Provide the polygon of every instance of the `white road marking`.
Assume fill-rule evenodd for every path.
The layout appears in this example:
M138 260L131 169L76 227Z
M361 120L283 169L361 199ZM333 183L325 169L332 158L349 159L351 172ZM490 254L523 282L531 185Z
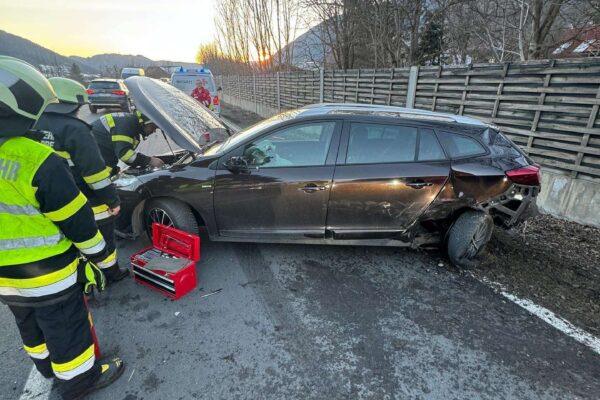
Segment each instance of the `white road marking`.
M505 287L499 283L491 281L486 278L479 278L471 275L476 279L501 294L506 298L541 319L545 322L582 344L592 349L595 353L600 354L600 339L576 326L567 320L557 315L553 312L535 303L528 299L523 299L506 291Z
M49 399L51 393L52 381L44 378L37 370L34 365L30 372L22 393L18 400L45 400Z

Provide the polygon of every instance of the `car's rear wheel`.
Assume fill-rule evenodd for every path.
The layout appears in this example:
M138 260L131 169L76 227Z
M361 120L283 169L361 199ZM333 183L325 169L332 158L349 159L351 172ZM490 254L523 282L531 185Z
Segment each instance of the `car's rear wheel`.
M95 106L89 105L89 109L92 114L96 114L97 112L97 108Z
M456 266L462 268L473 268L480 262L479 258L483 250L490 239L493 231L493 222L491 217L487 214L480 211L470 210L461 214L455 221L449 230L447 236L447 252L451 262Z
M128 102L127 104L126 104L121 107L121 111L127 113L131 112L131 108Z
M174 199L166 199L162 198L150 200L147 204L144 211L145 230L151 238L152 223L158 223L169 226L194 234L198 234L199 228L196 220L189 206L181 201Z

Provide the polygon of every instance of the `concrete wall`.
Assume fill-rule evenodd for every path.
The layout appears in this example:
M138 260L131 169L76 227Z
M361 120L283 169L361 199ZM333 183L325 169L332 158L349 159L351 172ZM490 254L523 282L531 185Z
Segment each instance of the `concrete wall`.
M567 172L542 168L542 188L537 200L537 205L541 212L583 224L600 227L600 182L570 177ZM275 115L279 110L258 103L223 94L223 101L227 103L255 113L265 118Z
M263 104L247 100L241 99L235 96L230 96L223 92L222 97L223 102L243 109L254 113L264 118L267 118L274 115L278 113L278 110Z
M548 213L569 220L588 225L600 227L600 182L583 179L572 178L564 172L544 168L542 171L542 190L536 201L541 212Z

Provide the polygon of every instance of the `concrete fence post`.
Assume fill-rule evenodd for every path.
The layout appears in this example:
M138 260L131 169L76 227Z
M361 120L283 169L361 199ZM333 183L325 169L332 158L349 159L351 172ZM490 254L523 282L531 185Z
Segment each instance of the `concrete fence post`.
M418 66L411 66L409 74L409 80L407 89L406 108L414 108L416 92L418 76L419 68Z
M322 103L324 102L324 69L322 68L320 68L319 73L320 71L319 92L319 102Z
M279 113L281 110L281 100L280 81L280 74L278 71L276 74L277 93L277 106Z
M255 107L255 113L258 114L258 104L256 96L257 91L256 84L256 76L257 75L253 74L253 100Z

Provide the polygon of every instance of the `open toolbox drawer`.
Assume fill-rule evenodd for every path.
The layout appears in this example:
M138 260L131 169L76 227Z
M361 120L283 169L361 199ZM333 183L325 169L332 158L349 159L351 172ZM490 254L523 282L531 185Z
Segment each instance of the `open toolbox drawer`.
M138 252L130 257L135 282L153 289L172 299L178 299L197 287L196 262L200 260L200 237L162 224L153 223L152 228L152 239L153 245Z

